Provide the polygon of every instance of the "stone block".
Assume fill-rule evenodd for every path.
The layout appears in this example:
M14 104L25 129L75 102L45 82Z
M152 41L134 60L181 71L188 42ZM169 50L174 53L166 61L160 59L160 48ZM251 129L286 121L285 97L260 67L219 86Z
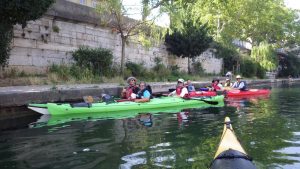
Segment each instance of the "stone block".
M36 48L37 46L37 41L35 40L28 39L18 38L14 38L13 41L13 46L22 47L32 48Z
M21 55L19 55L11 54L9 60L9 65L19 66L26 65L32 65L32 56L27 54L28 53Z
M28 38L33 40L37 40L41 39L41 34L36 32L30 32L32 33L27 32L25 35L25 38Z
M72 51L77 48L74 47L65 45L54 43L50 42L52 43L46 43L38 41L37 43L37 47L41 49L55 50L62 51Z
M87 35L86 38L86 40L91 41L95 41L94 35Z
M22 30L14 29L14 38L23 38L23 31ZM25 36L26 36L26 35L25 34Z
M27 26L23 29L26 31L36 32L40 32L40 25L34 24L27 24Z
M82 33L86 33L86 26L82 24L75 24L75 31L78 32ZM74 29L74 28L73 27L73 29Z
M86 26L86 32L84 33L91 35L96 35L98 30L95 29L95 28L88 26Z
M60 37L56 36L54 39L55 44L56 43L59 43L67 45L71 45L71 38L65 37Z

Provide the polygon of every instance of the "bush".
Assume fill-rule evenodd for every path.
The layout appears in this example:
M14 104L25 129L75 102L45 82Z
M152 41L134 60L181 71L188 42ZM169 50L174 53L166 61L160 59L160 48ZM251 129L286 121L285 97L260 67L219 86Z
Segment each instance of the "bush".
M144 68L143 64L139 64L131 62L127 62L125 66L126 66L126 68L130 71L132 76L139 77L144 76L146 73L147 69L145 68Z
M58 74L56 75L61 79L66 81L69 80L71 76L70 75L70 68L68 66L63 64L59 65L52 64L49 68L49 72L52 73Z
M155 65L152 69L152 72L153 70L156 75L157 79L158 80L162 80L168 77L171 73L171 71L162 63L162 59L158 57L154 58Z
M241 62L240 69L241 74L243 74L243 76L248 77L252 77L256 75L257 68L257 64L255 64L255 62L251 60L247 59L245 59Z
M87 69L92 71L93 75L100 75L107 76L111 74L111 68L113 56L111 51L107 49L99 48L91 49L93 48L86 47L82 46L84 47L81 47L77 50L72 53L73 58L75 61L77 66Z
M197 75L204 75L204 70L202 66L201 62L197 61L197 62L192 63L193 69L192 70L192 74Z

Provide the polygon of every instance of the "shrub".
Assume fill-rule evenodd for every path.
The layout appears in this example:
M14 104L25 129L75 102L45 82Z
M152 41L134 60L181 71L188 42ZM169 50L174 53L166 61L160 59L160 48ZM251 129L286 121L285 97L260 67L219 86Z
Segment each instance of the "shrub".
M204 70L202 66L201 62L197 61L197 62L192 63L193 69L192 70L192 74L197 75L204 75Z
M132 76L140 77L145 75L147 73L144 73L148 70L145 68L144 68L143 64L139 64L131 62L127 62L125 66L126 66L127 69L131 72Z
M70 68L66 65L62 64L60 65L52 64L49 68L49 72L51 73L55 73L59 78L66 81L70 79Z
M245 59L241 62L240 69L241 74L243 74L243 76L248 77L252 77L256 75L257 68L257 64L255 64L255 62L251 60L247 59Z
M72 53L73 58L75 61L77 66L87 69L92 71L93 75L101 75L106 76L110 75L112 62L113 56L111 51L107 49L99 48L92 49L92 48L82 46L77 50Z

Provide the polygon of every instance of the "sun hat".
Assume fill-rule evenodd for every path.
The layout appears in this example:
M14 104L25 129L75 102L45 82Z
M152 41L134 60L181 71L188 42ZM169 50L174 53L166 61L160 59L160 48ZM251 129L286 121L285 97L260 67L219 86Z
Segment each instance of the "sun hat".
M238 76L237 74L236 79L241 79L242 78L239 74Z
M178 82L184 83L184 79L180 79L182 78L178 79L177 83Z
M127 79L127 83L128 83L132 80L138 81L137 80L135 77L128 77Z

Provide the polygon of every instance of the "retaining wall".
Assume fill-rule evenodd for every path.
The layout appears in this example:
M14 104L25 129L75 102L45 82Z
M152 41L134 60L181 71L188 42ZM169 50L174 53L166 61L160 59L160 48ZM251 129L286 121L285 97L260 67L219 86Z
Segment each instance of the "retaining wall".
M103 18L108 16L100 16L94 12L94 9L89 7L77 4L64 0L56 0L56 2L43 17L35 21L30 21L24 29L19 25L14 25L14 39L13 39L11 55L9 61L9 67L18 69L30 73L46 73L48 68L52 64L70 64L72 61L71 56L71 52L75 50L80 46L99 47L110 49L113 53L114 57L113 59L115 64L120 64L121 56L121 42L120 35L111 28L101 26ZM165 65L177 65L183 70L187 70L187 59L182 59L168 54L164 45L154 46L148 49L144 48L141 44L131 41L127 44L125 54L126 61L130 61L144 64L148 69L154 66L154 57L160 57ZM198 57L207 73L220 73L222 66L222 59L216 59L211 51L209 50Z

